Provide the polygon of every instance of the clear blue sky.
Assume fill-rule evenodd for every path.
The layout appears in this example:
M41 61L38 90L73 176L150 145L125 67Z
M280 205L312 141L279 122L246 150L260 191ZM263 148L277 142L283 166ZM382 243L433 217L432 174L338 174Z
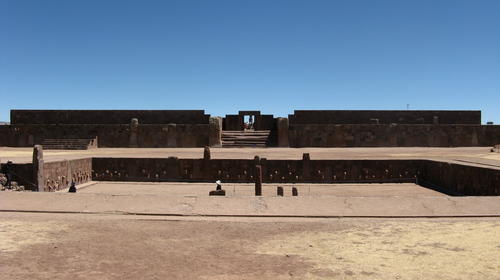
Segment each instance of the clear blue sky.
M483 111L483 122L491 120L500 124L500 1L460 0L365 0L326 1L216 0L143 1L69 0L0 0L0 120L9 120L9 109L204 109L212 115L221 115L256 109L282 117L296 109L406 109L406 103L413 109L470 109Z

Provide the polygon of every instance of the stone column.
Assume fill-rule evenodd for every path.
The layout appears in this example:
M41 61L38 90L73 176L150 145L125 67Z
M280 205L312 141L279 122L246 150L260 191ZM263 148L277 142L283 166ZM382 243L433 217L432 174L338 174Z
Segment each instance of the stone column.
M255 168L255 196L261 196L262 194L262 169L260 165L256 165Z
M278 146L281 147L289 147L289 122L288 118L284 118L278 117L277 120L278 141Z
M205 160L209 160L211 159L211 155L210 148L207 146L205 146L204 149L204 154L203 159Z
M34 183L36 184L37 188L38 191L41 192L45 191L45 183L44 170L43 149L41 145L36 145L34 146L33 155L33 161L32 159L33 167L33 173Z
M137 118L133 118L131 119L130 128L129 147L132 148L137 148L138 146L138 127L139 123Z
M202 169L203 175L201 176L205 179L209 179L208 178L212 179L213 177L210 171L210 163L211 155L210 148L207 146L205 146L204 151L203 159L202 164Z
M302 169L303 175L302 173L303 181L304 182L308 182L306 181L310 180L310 157L309 153L303 153L302 165Z
M220 117L210 117L209 122L209 146L212 147L221 147L222 145L222 118Z

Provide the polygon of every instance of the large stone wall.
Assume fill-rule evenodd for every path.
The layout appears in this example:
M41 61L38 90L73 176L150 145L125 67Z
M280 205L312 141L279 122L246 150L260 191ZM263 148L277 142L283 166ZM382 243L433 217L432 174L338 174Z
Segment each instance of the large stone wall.
M483 126L479 125L315 125L311 124L307 125L290 124L289 129L289 142L291 147L409 147L413 146L418 147L452 147L465 146L491 146L500 141L500 125L487 125Z
M43 139L50 138L93 138L98 137L98 147L130 147L130 143L131 125L103 125L87 124L85 125L6 125L0 126L0 146L21 147L27 147L42 143ZM208 145L209 124L175 124L157 125L139 124L137 127L137 147L202 147Z
M410 160L269 160L265 159L255 160L231 159L180 159L174 157L166 158L93 158L93 179L100 181L201 181L214 182L219 179L225 182L241 183L246 182L254 182L255 164L261 165L263 181L267 183L334 183L357 182L415 182L418 172L418 161Z
M289 115L290 124L373 124L377 122L380 124L390 124L392 123L401 124L481 124L481 111L419 111L407 110L403 111L371 110L355 110L351 111L347 110L295 110L293 115Z
M205 114L204 110L11 110L11 124L103 124L129 124L132 118L137 118L141 124L167 124L171 123L178 124L208 124L209 115Z
M52 162L48 162L44 163L44 173L43 177L45 181L44 187L44 191L55 191L63 189L69 187L70 183L74 181L77 185L83 183L87 182L92 180L92 158L84 158L86 159L67 160Z

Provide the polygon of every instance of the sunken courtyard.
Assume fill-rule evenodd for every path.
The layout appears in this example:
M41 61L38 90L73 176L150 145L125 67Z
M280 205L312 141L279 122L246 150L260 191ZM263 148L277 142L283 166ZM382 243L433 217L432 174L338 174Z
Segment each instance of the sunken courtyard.
M0 160L1 164L0 221L0 270L11 279L24 279L32 273L60 279L145 279L317 279L498 279L500 248L500 125L482 124L481 111L392 111L296 110L284 118L251 110L213 117L202 110L10 110L10 124L0 125ZM19 266L6 265L15 261Z

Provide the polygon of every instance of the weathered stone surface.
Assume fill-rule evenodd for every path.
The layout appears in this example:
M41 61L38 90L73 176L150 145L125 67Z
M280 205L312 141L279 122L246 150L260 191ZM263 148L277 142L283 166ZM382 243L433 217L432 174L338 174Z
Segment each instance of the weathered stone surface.
M278 146L281 147L288 147L289 145L289 125L288 118L277 118L278 141Z
M380 124L389 124L393 123L402 124L434 124L434 117L438 117L441 124L470 124L481 125L481 111L453 111L413 110L295 110L293 115L289 115L290 124L369 124L371 119L378 119Z
M43 149L41 145L36 145L34 146L33 155L33 178L35 178L35 184L37 187L37 191L41 192L45 191L45 179L43 153Z
M262 194L262 168L260 165L256 165L255 168L255 177L254 175L255 181L255 196L261 196Z
M112 124L129 124L131 118L138 118L142 124L166 124L170 123L183 124L208 124L209 115L205 114L204 110L11 110L11 124L103 124L107 125Z
M209 122L209 146L214 147L221 147L222 145L222 118L218 117L210 117Z
M138 147L138 129L139 123L137 118L132 118L130 124L129 133L130 131L129 142L129 147L134 148Z
M331 125L301 124L290 124L289 135L290 147L460 147L483 146L492 146L500 141L500 125L446 125L442 124L436 125L429 124L417 125L395 124L391 125L383 124L378 125L368 124L356 124L352 125L348 124Z
M283 196L284 194L284 192L283 187L279 186L277 188L277 196Z
M209 160L211 159L211 155L210 148L207 146L205 146L204 149L204 154L203 159L205 160Z

